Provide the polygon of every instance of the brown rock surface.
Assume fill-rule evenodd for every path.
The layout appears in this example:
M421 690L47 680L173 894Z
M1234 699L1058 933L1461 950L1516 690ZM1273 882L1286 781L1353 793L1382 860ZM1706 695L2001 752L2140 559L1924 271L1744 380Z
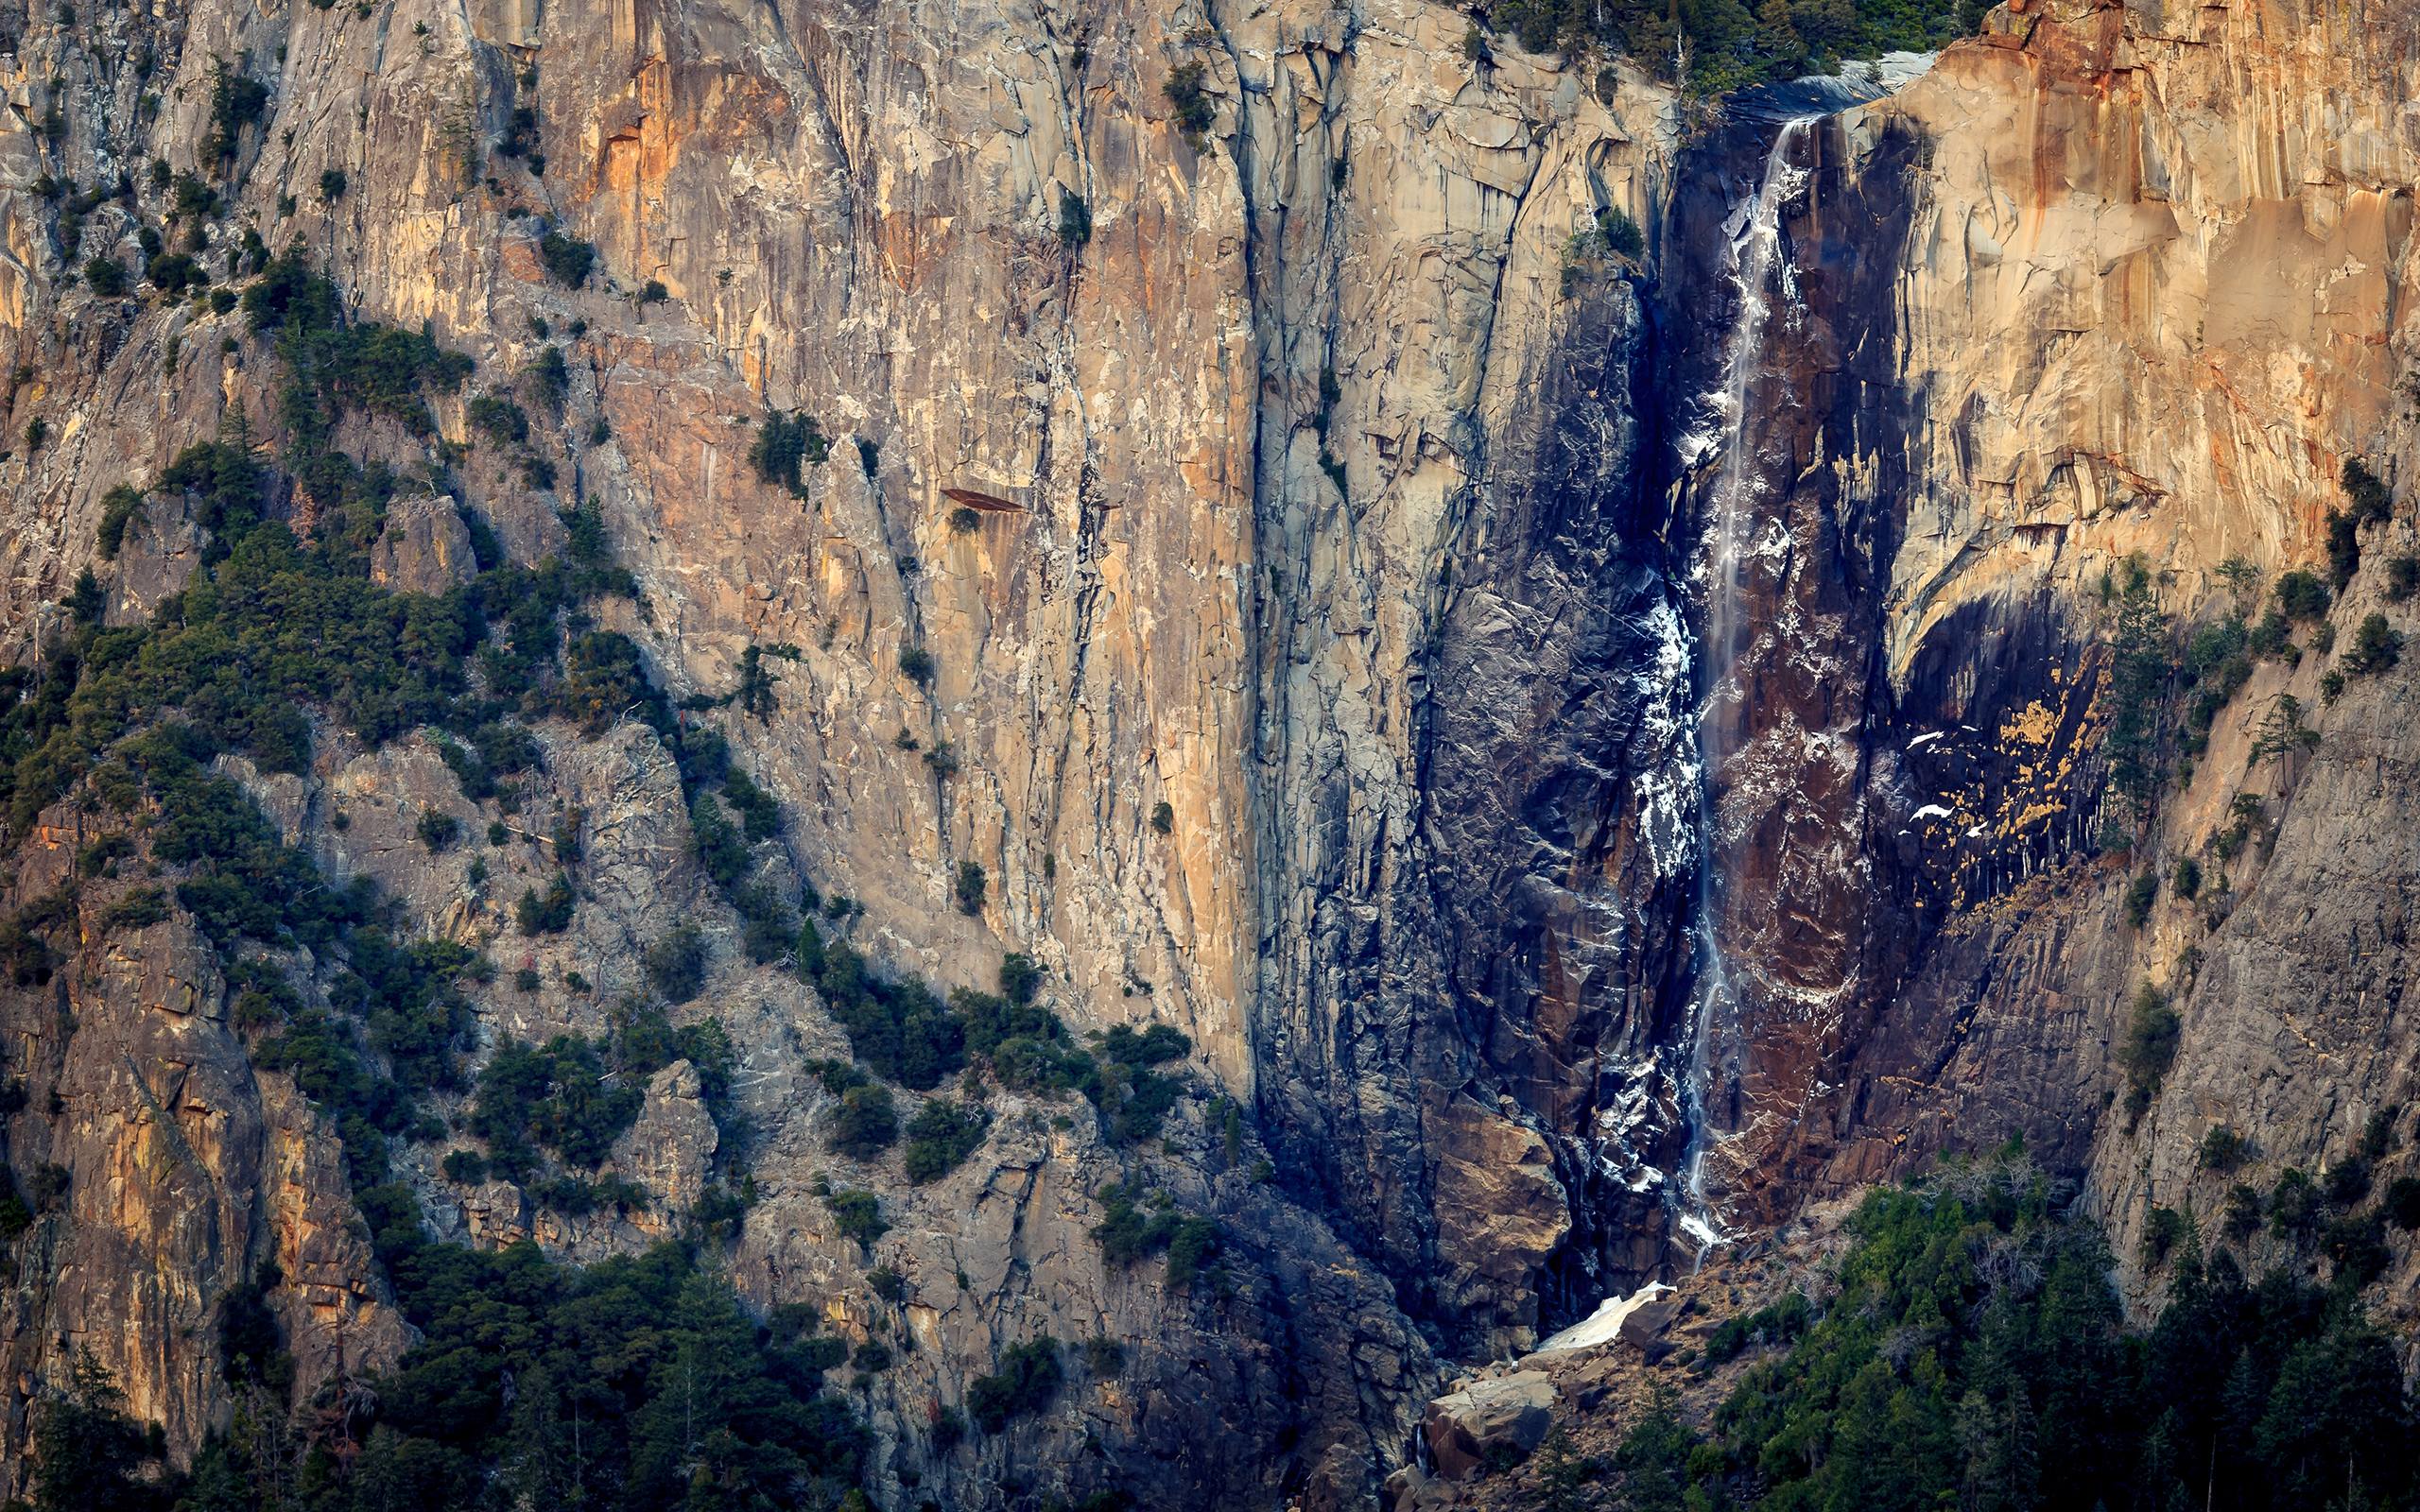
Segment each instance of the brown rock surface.
M533 447L557 467L550 489L446 404L438 417L468 449L446 503L419 494L427 455L374 426L344 438L406 471L376 569L389 582L436 590L466 570L453 498L526 559L563 539L557 510L601 509L636 603L599 610L643 644L666 689L718 697L750 646L793 646L761 720L724 708L702 721L783 803L768 875L804 876L864 905L856 938L879 959L949 985L987 985L1004 949L1030 952L1080 1029L1166 1022L1192 1037L1190 1097L1150 1178L1237 1236L1232 1297L1172 1294L1153 1267L1109 1267L1087 1232L1129 1169L1054 1105L1003 1098L976 1160L917 1189L890 1162L844 1173L884 1191L894 1231L870 1256L840 1238L813 1191L831 1100L805 1067L846 1038L795 976L747 962L690 850L677 773L637 724L545 729L544 771L495 847L424 734L372 751L323 730L311 773L264 778L228 765L334 870L375 877L417 933L486 945L505 977L477 1003L482 1040L597 1031L656 937L694 919L706 938L762 1195L734 1264L757 1302L804 1301L867 1328L866 1270L897 1269L917 1342L870 1397L887 1497L1052 1467L1089 1436L1171 1505L1360 1500L1408 1438L1441 1366L1511 1352L1668 1263L1698 970L1697 477L1668 456L1701 392L1727 296L1720 232L1770 126L1683 133L1675 103L1626 69L1564 68L1500 45L1491 67L1460 48L1467 17L1418 0L1352 9L393 3L366 20L350 8L107 9L82 29L28 24L4 65L14 110L0 113L0 339L31 373L7 419L53 438L0 462L0 633L22 660L94 560L100 498L221 432L279 440L276 365L236 311L148 296L102 301L79 278L81 256L128 262L165 210L147 163L189 168L209 112L209 76L233 59L273 85L268 117L240 134L200 255L220 277L247 229L302 245L361 314L426 328L500 393L548 346L569 369L562 406L532 405ZM1715 1068L1715 1187L1736 1223L1768 1222L1950 1146L2025 1133L2045 1160L2087 1170L2122 1231L2153 1203L2218 1210L2190 1153L2221 1121L2273 1163L2315 1164L2400 1100L2413 1061L2394 1008L2409 972L2411 660L2327 699L2317 650L2264 665L2219 719L2138 862L2086 853L2106 818L2099 582L2139 552L2169 609L2217 604L2231 557L2272 576L2320 559L2342 457L2406 466L2415 16L2384 1L2015 5L1897 96L1809 132L1810 189L1788 223L1799 309L1751 387L1769 546L1746 574L1737 694L1717 699L1712 922L1748 999ZM291 1089L245 1061L189 928L177 919L125 935L95 927L131 874L77 900L74 958L0 1006L28 1103L7 1120L20 1183L56 1164L64 1203L37 1219L0 1327L21 1384L55 1378L85 1342L184 1452L230 1409L204 1338L226 1291L274 1259L305 1376L389 1359L406 1340L355 1231L334 1141ZM1044 1418L950 1457L922 1435L1002 1345L1045 1332L1127 1340L1137 1356ZM552 1214L507 1183L456 1191L417 1146L405 1158L439 1223L484 1241L533 1235L585 1258L660 1233L664 1216ZM2110 1049L2135 983L2169 983L2185 1015L2183 1051L2142 1120L2104 1118ZM176 592L208 544L182 501L154 498L99 572L123 624ZM615 1168L665 1200L694 1194L713 1134L671 1067ZM2225 902L2168 900L2139 934L2122 924L2118 893L2228 825L2239 791L2260 795L2259 842L2220 867ZM769 409L806 411L835 442L804 497L759 480L747 462ZM526 940L508 931L512 900L559 870L558 821L580 833L574 928ZM52 895L82 843L84 817L57 811L17 848L12 911ZM2413 548L2407 503L2335 618L2411 627L2377 564ZM2278 693L2303 699L2321 744L2293 762L2252 760L2252 728ZM104 198L74 255L37 184L138 181L131 204ZM548 276L536 239L547 226L594 242L599 268L584 288ZM1188 142L1163 91L1199 63L1214 121ZM1644 263L1610 256L1589 233L1618 207L1651 229ZM493 150L517 104L534 111L544 171ZM1246 1160L1229 1161L1213 1095L1250 1115ZM55 143L36 124L49 79L74 93ZM424 814L461 819L465 842L431 855ZM984 868L974 916L952 902L959 865ZM1068 196L1082 198L1090 240L1062 243Z

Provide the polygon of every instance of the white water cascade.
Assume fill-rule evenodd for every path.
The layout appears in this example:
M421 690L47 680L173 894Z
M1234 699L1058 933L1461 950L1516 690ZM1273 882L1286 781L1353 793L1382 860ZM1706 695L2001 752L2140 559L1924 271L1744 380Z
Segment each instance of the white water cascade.
M1682 1097L1690 1137L1679 1194L1678 1227L1699 1244L1699 1257L1726 1238L1717 1208L1706 1193L1705 1165L1709 1147L1723 1137L1711 1126L1708 1105L1719 1041L1726 1057L1736 1053L1738 1004L1715 922L1720 891L1714 841L1716 783L1725 756L1721 709L1742 696L1731 679L1740 634L1738 594L1741 562L1753 550L1764 479L1752 465L1749 393L1763 360L1777 304L1794 309L1798 298L1793 270L1782 254L1784 215L1805 190L1809 175L1799 160L1816 116L1801 116L1783 125L1767 156L1757 189L1726 221L1729 275L1737 291L1737 308L1721 350L1719 383L1698 402L1696 425L1680 442L1685 472L1693 474L1711 461L1716 469L1708 491L1701 569L1705 589L1700 654L1704 697L1697 719L1701 782L1699 899L1700 970L1688 1072Z
M1742 696L1731 679L1741 628L1738 594L1742 558L1751 556L1765 481L1753 464L1750 392L1763 361L1777 308L1787 315L1798 305L1793 269L1782 254L1784 217L1806 188L1810 174L1801 161L1818 113L1787 120L1768 152L1757 188L1725 220L1726 273L1737 288L1737 306L1722 344L1718 383L1691 405L1691 427L1678 441L1682 476L1694 481L1711 465L1698 569L1704 594L1699 661L1704 696L1697 714L1699 882L1698 911L1699 987L1692 1011L1690 1061L1680 1091L1689 1139L1680 1179L1666 1188L1678 1229L1696 1244L1695 1263L1729 1239L1716 1203L1706 1192L1705 1157L1723 1136L1712 1128L1707 1107L1717 1038L1737 1045L1737 1004L1714 921L1720 885L1715 874L1715 780L1726 752L1718 709ZM1606 1297L1590 1315L1543 1341L1540 1353L1596 1348L1615 1341L1629 1315L1671 1287L1651 1280L1633 1293Z

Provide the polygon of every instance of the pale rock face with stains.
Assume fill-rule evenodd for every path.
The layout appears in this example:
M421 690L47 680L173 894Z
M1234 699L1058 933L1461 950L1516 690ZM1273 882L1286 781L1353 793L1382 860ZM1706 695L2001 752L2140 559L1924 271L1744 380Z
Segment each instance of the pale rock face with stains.
M200 559L200 527L156 498L96 562L100 498L234 423L274 445L277 367L239 314L143 295L101 300L78 277L82 256L137 261L128 206L102 199L75 259L38 184L132 180L143 225L161 218L147 168L186 169L208 129L213 68L272 84L207 223L215 272L248 228L302 246L370 318L421 326L500 386L553 344L570 360L543 491L442 404L466 458L442 481L530 558L574 497L596 502L640 594L600 620L637 638L674 696L729 692L750 645L793 650L763 718L706 715L783 803L769 865L864 906L857 938L939 985L986 986L1009 949L1079 1030L1161 1021L1185 1030L1194 1090L1145 1160L1151 1181L1233 1235L1234 1296L1214 1302L1115 1268L1088 1234L1122 1157L1062 1104L995 1099L998 1118L968 1165L927 1188L825 1147L831 1100L806 1064L848 1050L810 988L751 966L691 855L678 773L636 723L541 729L546 769L493 850L417 838L432 810L485 833L424 734L371 750L323 730L311 773L237 771L288 835L400 899L411 928L489 945L504 974L476 995L483 1042L599 1029L670 924L705 926L760 1197L730 1255L753 1303L810 1302L847 1337L873 1326L864 1278L892 1266L914 1341L868 1395L883 1498L921 1486L971 1503L1011 1473L1076 1492L1067 1466L1086 1435L1170 1504L1357 1504L1400 1457L1442 1360L1510 1353L1666 1263L1696 970L1695 479L1674 474L1690 361L1720 323L1718 217L1735 198L1718 133L1625 65L1470 57L1462 12L1408 0L1342 7L199 4L24 22L0 113L0 336L22 369L0 463L0 630L21 658L89 563L127 624L178 592ZM2216 1209L2190 1156L2214 1121L2311 1164L2401 1094L2410 1059L2381 1005L2403 978L2408 681L2378 677L2323 707L2324 656L2265 665L2220 721L2148 848L2162 867L2266 793L2275 840L2229 873L2233 912L2165 903L2150 928L2126 930L2124 871L2083 855L2096 817L2098 584L2132 552L2179 611L2212 602L2231 556L2272 573L2315 559L2344 455L2401 457L2414 123L2411 19L2376 4L2014 5L1897 96L1824 124L1811 198L1791 217L1808 318L1778 338L1768 376L1774 539L1737 777L1711 852L1745 979L1789 983L1822 1014L1746 1024L1732 1220L1746 1226L1951 1144L2023 1130L2132 1224L2151 1202ZM21 1445L29 1400L89 1348L182 1453L232 1412L207 1337L229 1291L272 1261L305 1388L394 1357L407 1341L354 1225L339 1151L284 1077L248 1063L208 951L182 919L114 934L120 881L78 902L86 944L6 1012L9 1071L33 1091L7 1138L20 1179L46 1162L70 1174L17 1253L21 1284L0 1312ZM607 1167L657 1200L626 1217L564 1218L508 1183L460 1186L426 1145L404 1158L440 1232L579 1258L645 1246L700 1191L722 1144L686 1063L666 1067ZM1079 1381L1053 1412L978 1446L933 1454L926 1416L1025 1338L1124 1342L1118 1381ZM2173 984L2185 1050L2145 1117L2101 1117L2122 1001L2139 977ZM380 579L432 592L461 579L471 543L443 497L407 489L372 557ZM511 899L554 875L553 827L579 816L583 898L573 929L528 941L510 928ZM831 452L804 495L761 481L748 451L771 410L812 415ZM72 866L82 820L62 807L21 850L6 905L47 896ZM2277 691L2301 696L2324 737L2292 764L2250 762L2251 730ZM876 1253L835 1231L821 1173L882 1190L892 1228ZM2400 615L2377 563L2411 546L2408 509L2371 541L2341 618ZM576 293L547 277L547 229L595 245L597 266ZM418 468L407 438L354 422L349 448ZM1210 124L1197 140L1165 91L1197 67ZM544 173L495 149L527 108ZM1647 230L1639 259L1608 250L1600 215ZM1223 1154L1221 1103L1246 1110L1247 1159ZM953 898L961 864L986 878L980 908Z

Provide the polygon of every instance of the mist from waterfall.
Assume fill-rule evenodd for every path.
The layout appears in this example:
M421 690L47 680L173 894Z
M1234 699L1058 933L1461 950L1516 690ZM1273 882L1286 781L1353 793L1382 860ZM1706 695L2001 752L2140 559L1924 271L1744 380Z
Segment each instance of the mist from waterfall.
M1718 1040L1727 1059L1736 1055L1738 1005L1715 922L1722 881L1716 874L1717 784L1725 756L1722 706L1740 696L1731 680L1741 631L1738 600L1741 561L1751 551L1763 479L1751 463L1750 391L1764 356L1776 304L1794 306L1798 290L1783 249L1783 221L1807 184L1808 171L1798 160L1817 115L1786 121L1768 152L1756 191L1727 219L1728 273L1737 291L1737 307L1721 349L1719 381L1698 403L1696 426L1681 439L1683 473L1693 476L1710 462L1716 468L1705 497L1702 567L1704 588L1699 657L1703 697L1696 727L1701 772L1698 922L1700 958L1688 1071L1681 1091L1689 1140L1680 1190L1679 1227L1700 1244L1700 1253L1725 1239L1720 1213L1706 1192L1705 1156L1720 1136L1711 1128L1708 1100L1714 1082Z

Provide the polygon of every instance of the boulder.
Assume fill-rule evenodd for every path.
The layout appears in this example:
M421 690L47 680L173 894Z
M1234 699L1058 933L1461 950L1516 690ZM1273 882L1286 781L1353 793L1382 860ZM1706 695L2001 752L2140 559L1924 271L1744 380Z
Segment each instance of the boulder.
M438 595L475 576L476 564L470 534L452 500L439 495L422 495L392 500L388 508L383 529L372 551L371 571L373 582L396 592Z
M1639 1349L1650 1365L1660 1361L1676 1347L1668 1336L1672 1326L1686 1310L1686 1301L1677 1293L1666 1293L1635 1307L1622 1320L1617 1334L1619 1341Z
M1492 1468L1518 1462L1536 1448L1552 1427L1556 1387L1543 1371L1528 1370L1465 1383L1451 1393L1429 1401L1423 1419L1423 1434L1439 1476L1449 1481L1464 1480Z

